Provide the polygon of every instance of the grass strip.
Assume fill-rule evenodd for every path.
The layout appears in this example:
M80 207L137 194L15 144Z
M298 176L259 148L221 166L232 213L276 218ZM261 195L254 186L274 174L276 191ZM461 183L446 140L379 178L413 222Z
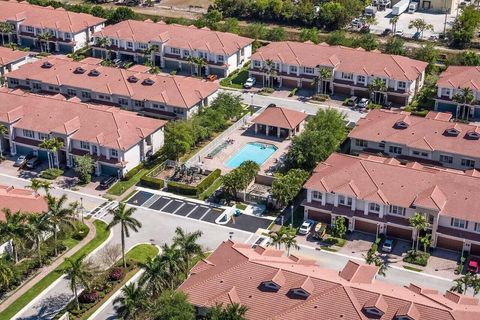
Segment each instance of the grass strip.
M119 196L121 195L127 190L138 183L143 175L150 171L146 168L142 168L144 169L139 170L137 174L136 174L128 180L121 180L114 184L107 192L107 194L116 195L114 196Z

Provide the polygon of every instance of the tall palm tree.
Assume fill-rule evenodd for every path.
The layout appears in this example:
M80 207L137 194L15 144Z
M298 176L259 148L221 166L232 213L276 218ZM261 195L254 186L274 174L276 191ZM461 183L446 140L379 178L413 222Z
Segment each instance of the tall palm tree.
M213 320L226 320L224 319L233 320L246 320L246 313L249 309L245 305L241 305L237 303L229 304L224 308L221 303L215 305L212 309L211 307L210 313L208 319Z
M102 49L102 59L110 60L108 58L108 53L106 49L106 48L110 43L110 41L108 37L101 37L96 39L96 45L97 45L104 49L103 51ZM105 58L103 58L103 55L105 51Z
M369 86L368 89L370 95L374 103L379 104L377 103L381 103L378 98L380 92L381 96L381 97L385 95L383 94L387 91L387 87L383 79L379 78L375 78Z
M5 222L0 221L0 234L4 235L6 238L11 239L12 252L14 259L15 263L18 263L18 250L22 245L25 233L25 215L18 211L19 212L12 213L10 209L6 208L2 210L5 214Z
M110 229L120 223L121 233L122 258L124 268L126 268L125 249L125 237L130 237L130 230L133 230L134 232L138 232L138 229L142 227L141 222L134 218L132 216L136 209L132 207L127 209L125 202L120 202L117 208L113 209L109 209L109 213L113 215L113 220L109 224L107 228Z
M191 75L193 75L194 71L193 73L193 66L196 65L196 61L195 57L191 56L189 56L186 61L187 61L190 66Z
M415 240L416 238L415 251L419 250L418 249L419 239L419 234L421 230L426 230L430 225L424 215L419 213L415 213L414 216L410 217L409 220L409 224L414 228L416 235Z
M83 255L76 259L69 257L65 259L68 264L64 271L65 276L70 282L70 289L73 291L75 303L77 310L79 310L78 291L78 286L84 286L88 290L90 286L92 274L88 269L87 265L84 260L87 255Z
M35 246L37 250L37 255L40 267L42 265L41 246L44 239L45 233L51 231L52 227L48 219L47 214L31 214L27 216L27 222L25 225L25 237L35 243Z
M200 244L196 243L203 233L201 231L197 231L190 233L185 232L181 227L177 227L175 231L175 235L173 239L173 242L176 246L180 252L181 258L181 268L184 274L185 279L187 277L192 266L191 265L194 256L203 256L204 253Z
M202 76L202 69L207 65L207 61L202 57L195 57L194 60L196 65L197 65L198 74L201 78Z
M283 237L282 241L287 250L287 255L291 254L290 253L290 249L293 248L297 250L300 249L299 245L297 244L296 235L294 231L296 229L292 229L292 231L288 231L286 232L284 237Z
M6 34L8 38L8 42L12 41L10 39L11 33L12 33L14 29L12 25L10 23L6 22L0 22L0 32L2 40L2 46L6 45L5 44L4 39L4 35Z
M327 88L326 83L327 85L330 81L332 76L332 70L327 68L322 68L320 71L320 78L322 85L322 94L326 94Z
M465 87L467 88L463 88L452 97L452 99L456 102L460 104L462 112L461 113L461 119L466 119L468 121L470 106L472 104L475 102L475 96L471 88ZM459 118L458 111L456 117ZM466 113L466 117L465 118L465 113ZM468 109L467 113L466 111Z
M52 138L48 139L44 139L39 145L40 148L46 149L48 154L48 158L49 168L53 167L55 163L55 158L53 155L57 156L57 160L58 158L58 153L60 149L64 147L64 142L58 138ZM59 168L59 159L57 162L57 168Z
M40 43L40 49L43 54L44 50L44 46L45 47L45 51L49 54L50 50L49 42L52 37L52 35L48 32L43 32L37 35L37 39Z
M44 189L45 192L48 193L51 187L51 182L46 181L34 178L30 180L30 185L27 186L27 188L31 189L36 193L34 194L38 194L38 190L43 189Z
M265 61L263 73L264 72L266 74L267 78L267 86L273 88L273 81L272 77L276 76L276 70L274 70L275 64L272 60L268 59Z
M121 319L134 319L132 320L140 319L139 316L144 312L145 306L146 295L144 291L141 286L137 286L134 282L124 286L121 291L123 293L113 300L114 307L118 317Z
M176 287L181 281L178 276L181 274L181 255L179 250L173 245L169 246L165 243L162 247L162 253L160 257L160 264L164 271L166 276L166 280L168 283L168 289L175 290Z
M13 269L9 263L4 259L0 259L0 288L9 286L9 285L13 279L14 275L14 273Z
M144 59L145 59L151 62L151 67L154 68L155 66L155 57L154 53L159 51L159 46L157 45L151 45L145 50L144 51Z
M391 20L389 21L392 26L392 31L394 35L396 31L396 26L398 22L399 18L399 16L395 16L389 19Z
M6 133L7 135L9 131L8 129L5 125L1 124L0 125L0 159L3 155L3 146L4 136Z
M147 291L151 293L153 297L157 297L165 287L165 276L164 271L160 262L160 258L161 257L157 256L153 258L149 257L145 263L140 264L141 268L143 268L144 272L139 280L139 284L147 289Z
M285 237L285 232L283 228L280 228L282 229L275 231L271 231L269 234L269 238L270 236L271 240L268 245L270 246L274 246L276 250L277 249L280 249L283 242L283 238Z
M46 197L48 208L48 219L52 226L54 237L54 243L55 255L59 254L58 253L58 249L57 238L59 229L61 226L68 225L74 226L73 223L76 211L76 203L72 203L67 206L67 197L64 193L59 199L47 193Z

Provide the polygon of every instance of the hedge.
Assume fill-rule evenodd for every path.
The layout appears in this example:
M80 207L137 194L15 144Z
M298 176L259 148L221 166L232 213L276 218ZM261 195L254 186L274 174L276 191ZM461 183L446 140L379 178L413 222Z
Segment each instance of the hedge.
M164 185L164 180L156 178L150 177L148 173L141 178L141 184L146 187L154 189L159 189L157 190L163 189Z
M168 191L179 194L191 196L198 196L203 192L219 178L221 174L221 169L216 169L210 173L207 177L196 186L193 186L182 183L171 181L167 182Z
M129 171L123 176L122 180L127 181L125 180L129 180L134 176L141 170L144 168L144 164L142 163L140 163L140 164L133 168Z

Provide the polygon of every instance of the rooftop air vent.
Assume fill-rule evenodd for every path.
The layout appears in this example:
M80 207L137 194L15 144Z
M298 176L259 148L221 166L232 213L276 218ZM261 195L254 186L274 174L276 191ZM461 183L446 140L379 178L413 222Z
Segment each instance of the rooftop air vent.
M89 72L89 76L99 76L100 74L100 72L98 70L94 69L93 69Z
M150 78L147 78L143 80L142 84L145 85L152 85L156 82L154 80Z
M77 67L74 71L75 74L82 74L86 72L86 71L85 69L81 67Z
M450 128L445 130L444 134L448 136L458 136L460 132L460 131L454 128Z
M281 287L280 285L272 281L264 281L262 284L264 288L268 290L268 291L272 291L277 292Z
M136 77L132 75L133 76L128 77L128 81L132 83L135 83L139 81L140 80Z
M399 129L405 129L409 127L409 124L404 121L400 120L395 123L394 128Z
M47 61L46 61L42 64L42 68L44 68L48 69L54 66L53 65L51 62Z
M472 140L479 140L480 138L480 133L475 131L469 131L471 132L467 132L467 135L466 133L465 138Z
M294 288L289 291L289 295L293 298L300 299L307 299L310 295L310 293L305 290L301 288Z

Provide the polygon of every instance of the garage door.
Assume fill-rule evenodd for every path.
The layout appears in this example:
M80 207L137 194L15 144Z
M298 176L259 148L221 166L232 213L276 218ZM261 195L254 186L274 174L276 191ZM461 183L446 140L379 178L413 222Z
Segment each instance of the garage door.
M334 86L334 90L335 94L341 94L350 96L351 95L351 91L350 88L343 87L339 86Z
M364 90L354 90L354 95L360 98L370 98L369 95L368 91Z
M390 237L402 239L407 240L412 240L412 230L410 229L401 228L392 226L387 226L387 236Z
M290 87L293 88L298 87L298 82L297 80L287 79L282 79L282 86L286 87Z
M316 221L323 222L329 224L331 224L331 214L317 211L312 210L308 210L308 218Z
M388 95L387 101L392 102L392 103L402 105L402 106L407 104L407 97L401 96L392 95Z
M457 251L462 251L463 243L462 241L454 240L452 239L439 236L437 238L437 247L450 250Z
M355 230L364 232L376 234L377 229L377 225L374 223L367 222L362 220L355 219Z
M470 254L471 252L471 254L476 256L480 256L480 245L474 244L472 242L471 247Z

